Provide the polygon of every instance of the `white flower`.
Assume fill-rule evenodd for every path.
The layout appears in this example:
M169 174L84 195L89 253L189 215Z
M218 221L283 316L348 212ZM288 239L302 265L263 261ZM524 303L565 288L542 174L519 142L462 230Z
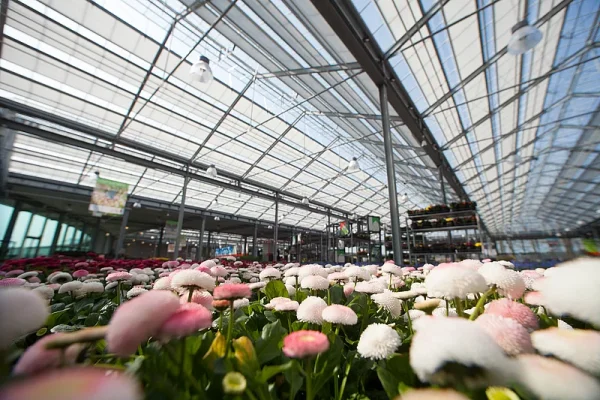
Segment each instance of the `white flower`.
M394 297L389 290L384 290L384 292L376 294L371 295L371 299L377 304L382 307L387 311L388 311L393 318L399 317L402 313L402 301Z
M391 355L401 344L401 340L397 332L387 325L375 323L368 326L361 334L357 348L358 353L364 358L368 358L374 360L379 360L384 359Z
M349 277L345 274L342 272L333 272L328 275L327 279L331 282L335 284L341 284L345 283L349 281Z
M292 265L292 267L288 267L290 268L286 270L284 274L285 277L295 277L299 275L299 269L298 267L294 267L293 264L287 264L286 267L289 265Z
M458 315L455 308L449 308L447 312L445 305L444 307L439 307L433 310L432 314L433 316L444 317L458 317Z
M86 283L85 281L81 290L86 293L103 293L104 291L104 286L102 283L98 282L90 282L86 281Z
M469 293L484 292L488 289L484 278L478 272L468 268L451 266L452 267L438 268L432 270L425 280L425 285L427 289L427 295L430 297L436 297L450 299L456 298L465 299Z
M206 273L201 272L197 270L191 270L182 270L171 276L171 287L177 290L195 289L210 290L214 289L215 285L215 282L213 277Z
M300 267L298 273L299 280L302 281L305 277L310 276L320 276L324 278L326 278L328 275L327 271L322 267L319 265L307 265Z
M150 277L144 273L142 271L141 273L135 274L134 273L133 278L132 280L134 285L137 285L149 282L150 281Z
M54 296L54 291L51 287L45 286L39 286L35 288L32 291L40 295L46 300L51 300Z
M515 268L514 264L508 261L502 260L500 260L497 262L506 268L513 269Z
M582 371L572 366L551 358L548 358L536 355L525 354L517 357L518 363L518 368L516 377L521 384L537 398L548 400L583 400L600 399L600 384L598 380Z
M267 282L256 282L248 284L249 288L252 290L260 289L264 288L267 284Z
M569 330L573 329L573 327L567 323L562 320L559 319L558 322L558 328L561 329L565 329Z
M358 322L358 318L355 312L349 307L342 305L334 304L326 307L322 312L322 318L326 321L334 324L349 325L354 325Z
M22 336L38 329L44 325L49 315L49 308L44 299L38 294L28 289L18 288L5 288L0 291L0 321L2 321L2 329L0 329L0 350L5 350L16 340Z
M363 267L369 274L370 275L374 276L377 275L378 267L377 265L367 265Z
M471 388L484 387L490 384L502 384L510 377L512 362L505 356L501 347L483 330L473 322L460 318L450 318L429 317L420 319L417 331L413 338L409 353L411 367L421 381L439 385L462 383ZM455 368L456 364L464 366L462 368ZM468 373L464 373L464 367L468 367Z
M128 299L131 299L140 295L146 292L147 292L147 290L143 288L138 287L134 287L128 291L126 295Z
M27 279L32 277L36 277L39 273L36 271L27 271L29 272L25 272L17 276L17 278L23 279Z
M72 276L70 274L63 272L57 272L48 276L48 281L51 283L60 283L58 284L69 282L73 280Z
M370 279L370 275L368 271L367 270L357 266L350 266L343 271L352 281L357 280L368 280Z
M592 374L600 377L600 332L589 330L573 329L567 330L553 327L548 329L535 331L531 334L531 339L536 350L541 354L556 357Z
M135 274L133 275L137 274L144 273L144 271L142 269L138 268L133 268L129 270L130 275L131 274Z
M533 285L534 289L538 290L541 297L541 303L551 313L558 316L569 315L580 320L600 327L600 288L600 261L592 258L581 258L572 261L560 264L552 269L552 273L548 277L548 269L544 278L536 280Z
M535 271L536 272L541 275L543 276L545 275L545 271L547 271L543 268L536 268Z
M296 292L296 290L294 286L286 284L287 285L285 285L288 292L288 294L291 298L291 296L295 296Z
M327 290L329 287L329 283L328 279L318 275L309 275L302 278L301 283L301 287L305 289L320 290Z
M271 309L275 309L276 306L283 303L289 302L292 300L291 299L284 297L276 297L272 299L271 300L271 301L265 305L265 308L271 310Z
M68 292L74 292L82 289L83 285L83 283L79 281L71 281L61 285L58 291L60 294Z
M170 290L171 288L171 278L169 277L162 277L164 278L160 278L154 282L153 287L154 290Z
M275 311L297 311L299 304L297 301L293 301L288 301L279 303L274 306Z
M409 316L411 320L414 321L426 315L427 315L424 311L411 309L411 310L408 311L408 314L404 314L404 318L403 316L405 322L408 322L408 318Z
M414 298L418 296L420 294L415 291L409 290L410 291L393 292L392 294L394 297L402 300L406 300Z
M108 283L105 287L105 291L108 290L110 290L118 286L118 282L116 281Z
M281 273L279 270L272 267L268 267L261 271L259 275L260 279L263 280L279 279L281 277Z
M228 275L228 273L226 269L223 266L217 265L210 268L210 274L214 277L224 277Z
M403 273L402 268L392 263L385 263L384 265L383 263L382 271L386 273L391 274L402 277Z
M526 289L525 283L519 273L515 271L507 269L499 263L495 262L489 262L491 263L486 263L477 271L484 277L487 284L489 285L496 284L499 294L506 296L512 299L518 298L522 296Z
M483 264L481 261L473 259L467 259L460 261L458 264L463 267L469 268L474 270L478 270Z
M297 319L303 322L315 323L316 324L321 325L323 321L322 316L322 312L327 306L326 302L322 298L314 296L309 296L301 303L297 310Z
M249 299L245 298L241 299L234 300L234 304L233 305L235 310L241 308L245 307L249 305Z
M354 289L354 291L361 293L373 294L374 293L381 293L385 290L385 286L379 281L376 280L372 281L362 281L357 283Z

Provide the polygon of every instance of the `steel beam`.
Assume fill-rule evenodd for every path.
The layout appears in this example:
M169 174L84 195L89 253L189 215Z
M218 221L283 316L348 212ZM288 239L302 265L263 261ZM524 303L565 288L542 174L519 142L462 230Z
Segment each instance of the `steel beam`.
M310 115L330 117L347 118L368 119L377 120L381 120L383 116L376 114L349 113L338 112L318 111L308 111L307 114ZM402 121L402 119L398 116L390 116L390 121Z
M435 139L425 123L418 114L416 106L401 83L400 79L388 61L384 61L384 54L356 9L351 3L340 0L323 1L319 0L311 0L313 5L335 32L372 80L376 86L387 85L388 99L390 104L405 124L408 131L410 131L416 143L420 143L425 140L429 143L436 143ZM428 146L423 149L436 166L442 166L446 180L454 191L459 197L467 199L468 196L442 153L432 146Z
M389 197L389 207L391 216L392 234L392 242L395 262L402 264L402 255L401 238L400 223L398 207L394 157L391 145L392 141L390 126L388 118L388 91L386 85L384 84L379 86L381 112L383 116L382 124L383 126L383 134L385 146L385 157L387 177L387 182Z
M394 143L392 143L392 147L398 149L408 150L422 153L425 151L420 147L415 147L407 145L403 145ZM380 146L384 147L384 143L382 141L378 141L366 139L356 139L356 141L360 143L373 145Z
M187 174L188 171L186 169L186 174L181 192L181 201L179 207L178 219L177 226L176 235L174 243L175 243L174 254L174 259L177 259L179 256L179 249L184 216L185 214L185 206L187 187L191 178L188 177Z
M431 7L415 24L410 27L400 39L396 41L396 42L384 55L384 59L387 60L394 56L397 51L400 50L403 45L410 41L410 39L422 29L422 28L426 26L430 19L444 7L450 0L440 0Z
M304 113L301 113L273 142L259 157L243 174L240 179L243 180L247 178L250 173L268 154L295 126L299 122L300 122L305 115Z
M0 59L2 56L2 52L4 41L4 28L6 23L8 11L9 1L11 0L1 0L0 9Z
M274 78L294 76L317 73L326 73L342 71L347 71L361 69L360 63L347 63L345 64L331 65L325 66L311 67L291 70L287 70L272 72L265 73L257 75L257 79Z
M462 81L425 110L422 114L423 116L427 116L434 110L443 104L455 94L462 89L469 83L487 69L491 65L495 63L503 56L507 53L507 47L504 47L491 57ZM537 20L534 26L538 28L547 22L559 12L570 4L573 0L563 0L542 17Z

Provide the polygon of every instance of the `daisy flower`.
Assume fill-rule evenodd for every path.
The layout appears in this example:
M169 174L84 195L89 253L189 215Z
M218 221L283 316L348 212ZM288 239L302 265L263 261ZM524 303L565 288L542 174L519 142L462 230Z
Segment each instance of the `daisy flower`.
M268 281L274 279L279 279L281 276L281 272L273 267L269 267L260 272L259 276L260 280L264 281Z
M464 299L471 293L486 292L487 286L484 277L477 272L471 269L460 267L452 266L440 269L439 267L435 269L429 274L425 280L425 285L428 297L435 297L449 299Z
M541 354L558 358L588 372L593 375L600 376L600 332L590 330L570 329L550 328L536 331L531 334L531 340L536 350Z
M168 277L162 277L156 280L153 285L153 290L171 290L171 278L167 276Z
M308 296L300 305L297 310L296 316L299 321L312 323L316 324L321 325L323 321L322 316L322 312L327 306L326 302L322 298L314 296Z
M196 332L200 330L210 328L212 324L212 316L211 312L199 304L193 303L185 303L180 306L160 327L156 335L164 340L167 339L186 336Z
M60 294L70 292L74 292L82 289L83 285L83 283L79 281L71 281L66 283L62 284L58 291L59 293Z
M518 363L518 372L516 376L521 385L534 395L539 398L546 400L583 400L600 399L600 384L598 380L586 373L570 365L557 360L536 355L525 354L517 357Z
M215 287L215 282L213 277L208 274L195 270L180 270L179 272L171 277L171 287L177 290L213 290Z
M300 283L302 288L306 289L317 290L327 290L329 287L329 280L319 275L310 275L303 277Z
M382 266L382 271L389 274L402 277L403 273L402 268L392 263L384 263L383 268Z
M287 357L300 359L309 358L325 352L329 349L330 344L326 335L317 331L301 330L289 334L284 338L282 351Z
M379 360L384 359L394 353L401 343L401 339L396 331L387 325L375 323L368 326L361 334L357 348L358 353L364 358L375 360Z
M297 311L299 304L297 301L293 301L289 300L291 301L283 302L279 303L274 306L274 310L277 311Z
M2 322L2 329L0 329L0 350L6 349L16 340L22 336L38 329L44 325L49 315L49 308L43 298L39 295L27 289L19 288L5 288L0 291L0 319Z
M524 353L533 353L534 351L529 333L523 326L513 319L487 313L478 317L475 322L479 326L492 337L500 347L504 350L507 355L512 356Z
M536 316L530 308L520 303L505 298L503 299L495 300L489 303L485 311L485 314L491 314L513 319L519 323L530 332L538 329L539 324Z
M107 282L111 282L124 281L132 280L133 276L132 274L125 272L114 272L107 275L106 280Z
M126 293L127 298L130 299L134 298L146 292L147 292L147 290L143 288L137 287L135 287L131 289Z
M486 263L477 271L484 277L487 284L490 285L496 284L499 294L506 296L512 299L520 298L526 290L526 286L520 274L517 272L506 268L501 264L497 262L489 262L491 263Z
M224 285L219 286L214 289L213 294L214 299L220 300L224 299L228 300L232 300L251 297L252 293L250 288L247 284L237 283L232 284Z
M349 307L343 305L333 304L323 309L322 314L322 320L335 324L348 325L354 325L358 322L358 318L355 312Z
M354 291L361 293L373 294L378 293L383 293L385 289L384 284L379 281L374 280L372 281L363 281L356 283L355 288L354 286Z
M402 313L402 301L394 297L390 291L384 290L383 292L371 295L371 299L378 305L386 310L394 318L399 317Z
M422 389L410 390L402 394L401 400L469 400L469 398L459 392L455 391L451 389L444 389L430 388L428 389Z
M18 278L5 278L0 280L0 287L19 287L23 286L28 282L24 279Z

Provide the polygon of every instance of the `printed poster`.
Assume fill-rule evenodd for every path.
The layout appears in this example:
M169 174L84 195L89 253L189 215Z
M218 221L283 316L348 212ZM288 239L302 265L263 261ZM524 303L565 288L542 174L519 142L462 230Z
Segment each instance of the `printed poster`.
M100 214L123 215L127 200L128 194L128 184L97 177L96 184L90 200L89 211L92 211L96 215Z

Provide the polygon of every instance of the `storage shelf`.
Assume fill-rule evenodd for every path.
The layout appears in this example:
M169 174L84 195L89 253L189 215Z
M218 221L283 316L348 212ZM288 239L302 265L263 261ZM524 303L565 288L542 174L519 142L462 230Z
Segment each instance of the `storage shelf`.
M413 253L410 255L414 256L431 255L442 255L461 254L481 254L481 251L468 251L466 252L453 252L433 253Z
M428 214L410 215L407 216L407 219L431 219L449 217L458 217L472 215L477 213L477 210L465 210L463 211L452 211L445 213Z
M478 225L466 225L464 226L440 227L435 228L417 229L412 229L412 232L416 233L423 232L434 232L439 231L437 232L446 231L459 230L478 229Z

